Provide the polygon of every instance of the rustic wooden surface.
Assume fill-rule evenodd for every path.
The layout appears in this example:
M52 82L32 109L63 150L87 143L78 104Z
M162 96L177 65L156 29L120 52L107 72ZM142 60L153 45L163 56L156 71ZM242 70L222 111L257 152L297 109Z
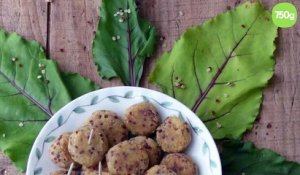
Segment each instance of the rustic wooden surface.
M37 40L43 44L47 50L51 58L56 59L63 70L81 73L84 76L88 77L104 87L121 85L119 80L107 81L103 80L97 75L95 66L91 58L91 42L97 25L99 0L55 0L49 5L43 0L0 0L0 27L10 31L15 31L29 39L33 39ZM270 148L278 152L289 159L300 162L300 84L300 22L298 22L294 28L288 29L280 30L277 42L276 58L277 60L275 77L271 81L269 86L265 91L265 97L260 118L256 123L253 130L246 135L245 139L253 141L259 147ZM151 21L158 30L161 36L163 36L167 39L159 42L157 54L146 62L146 68L143 83L143 87L153 88L158 89L147 83L146 78L149 73L154 62L163 51L169 50L176 39L187 27L200 24L206 20L240 3L240 0L141 0L137 0L143 16ZM15 169L4 156L0 154L0 175L6 170L8 175L18 175ZM261 0L270 10L274 4L278 2L277 0ZM291 0L297 6L299 12L300 0Z

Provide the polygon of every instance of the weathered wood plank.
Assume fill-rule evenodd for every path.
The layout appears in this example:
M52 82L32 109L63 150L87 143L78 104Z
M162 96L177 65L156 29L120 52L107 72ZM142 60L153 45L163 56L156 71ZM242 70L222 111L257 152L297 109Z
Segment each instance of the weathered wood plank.
M47 24L47 3L43 0L0 0L0 27L6 29L4 30L16 32L22 35L28 39L33 39L38 41L44 46L46 46ZM8 175L17 175L21 174L16 171L15 167L11 165L10 161L0 152L0 175L4 173L3 169L6 169Z
M50 53L51 57L57 60L62 69L74 72L78 72L82 75L90 78L103 86L111 86L117 82L110 82L101 80L96 72L96 67L92 61L91 42L97 27L98 18L98 8L100 1L98 0L60 0L58 1L54 1L51 5L51 14L50 18L51 22L50 29Z
M300 49L300 23L298 22L295 28L280 30L276 53L277 62L276 67L276 76L273 78L265 92L265 98L262 109L261 118L255 125L253 131L247 134L246 139L254 141L258 147L263 147L270 148L287 157L288 159L300 162L300 135L298 134L300 130L300 96L299 92L300 80ZM100 79L96 73L96 69L91 59L91 42L96 27L98 16L98 0L61 0L53 2L51 6L50 47L50 55L57 60L62 68L69 71L77 72L96 81L104 87L115 85L120 85L119 81L108 82ZM162 52L170 49L173 43L184 30L190 26L199 24L221 12L233 7L241 1L237 0L212 0L208 1L194 0L187 0L183 1L175 0L148 0L146 1L138 0L142 15L151 21L165 39L158 42L158 50L155 57L147 60L145 73L143 81L143 86L151 88L157 88L148 84L146 78L154 64L155 61ZM0 25L2 25L4 10L7 18L5 23L9 30L16 31L28 37L35 38L44 43L44 35L39 36L37 30L33 29L31 25L23 24L26 27L23 32L20 27L18 14L19 8L13 5L19 5L21 1L32 2L28 0L0 0ZM261 0L270 9L278 0ZM295 5L300 7L300 2L297 0L291 0ZM7 163L0 159L0 165L7 166ZM41 18L38 12L33 18Z
M43 0L0 0L0 27L10 31L16 32L24 36L28 39L33 39L38 41L44 46L46 45L47 25L47 3Z

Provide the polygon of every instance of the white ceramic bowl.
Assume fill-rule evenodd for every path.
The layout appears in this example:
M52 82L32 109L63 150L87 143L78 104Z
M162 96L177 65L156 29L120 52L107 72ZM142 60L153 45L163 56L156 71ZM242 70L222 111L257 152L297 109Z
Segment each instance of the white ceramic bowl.
M172 115L176 115L189 124L192 130L192 142L186 152L195 162L200 170L199 175L221 175L221 165L218 150L212 137L206 127L194 113L180 102L166 95L156 91L137 87L111 87L91 92L76 99L65 106L61 109L48 121L39 134L32 148L28 162L26 175L48 175L49 173L59 169L59 168L50 161L48 150L53 140L63 133L73 131L82 126L83 122L90 116L93 111L104 109L114 111L122 117L126 108L136 103L144 101L149 101L155 105L163 120L168 116Z

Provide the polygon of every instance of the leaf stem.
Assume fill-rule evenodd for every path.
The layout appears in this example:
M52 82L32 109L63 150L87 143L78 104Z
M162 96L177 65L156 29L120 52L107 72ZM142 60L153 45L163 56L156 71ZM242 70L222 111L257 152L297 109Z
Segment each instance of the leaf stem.
M200 84L199 78L197 74L196 63L196 52L198 45L198 41L197 39L197 43L193 53L193 69L194 75L196 79L197 84L199 91L200 95L202 95L202 90Z
M136 83L134 75L134 59L132 53L131 39L131 35L132 29L131 31L129 22L130 18L129 16L131 15L127 15L127 20L126 18L127 24L127 31L128 37L127 35L128 43L128 53L129 63L130 79L130 86L136 86ZM128 3L127 1L127 8L129 8Z
M258 18L258 16L252 23L250 27L249 27L245 33L241 38L235 45L228 55L225 59L224 63L223 63L214 76L210 82L208 86L205 91L204 91L202 95L199 96L192 108L192 111L195 112L206 97L215 84L217 80L225 68L228 62L233 56L234 51L235 51L244 39L248 34L250 30L251 29Z
M49 118L52 117L53 113L46 108L32 97L23 89L18 86L14 81L9 79L9 77L7 77L0 69L0 75L1 75L18 91L25 97L39 108L47 115L48 115Z

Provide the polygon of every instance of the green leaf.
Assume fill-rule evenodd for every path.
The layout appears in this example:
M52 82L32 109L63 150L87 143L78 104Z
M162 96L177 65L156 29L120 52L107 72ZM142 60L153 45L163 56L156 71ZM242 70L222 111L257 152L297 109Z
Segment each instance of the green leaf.
M100 87L96 84L90 80L85 78L80 75L76 73L66 73L62 72L61 75L61 77L66 87L70 94L72 99L74 99L83 95L89 92L99 89ZM77 88L74 88L75 87Z
M40 44L34 41L28 41L15 33L8 33L0 28L0 104L1 108L0 115L0 134L6 136L0 138L0 150L8 156L21 172L25 170L27 161L31 147L36 137L44 125L53 114L78 95L81 95L82 93L94 90L91 85L86 85L85 81L77 75L69 76L71 80L62 81L60 72L55 62L51 60L47 60L43 49ZM58 122L59 126L62 122L62 118Z
M223 141L221 145L222 145L221 159L222 160L223 172L224 175L242 175L243 173L246 175L300 175L300 165L297 163L285 160L282 156L268 149L257 149L253 144L249 142L245 142L234 140Z
M271 14L259 3L255 1L248 1L235 9L221 14L199 26L188 29L175 44L171 52L163 54L157 63L155 68L151 74L150 81L159 85L164 92L174 97L192 109L202 120L216 139L225 138L240 138L243 133L248 129L252 128L253 123L258 115L262 98L262 91L273 74L275 62L273 58L273 53L275 49L274 41L277 35L277 27L274 26L271 19Z
M141 19L138 15L137 8L134 0L102 0L102 4L100 10L100 20L96 34L93 43L93 54L94 60L98 68L99 73L102 78L109 79L115 77L119 77L125 85L138 86L143 70L143 66L145 58L149 57L153 54L155 46L155 36L156 34L154 29L149 22ZM129 8L130 13L126 12ZM121 19L124 22L120 22Z

